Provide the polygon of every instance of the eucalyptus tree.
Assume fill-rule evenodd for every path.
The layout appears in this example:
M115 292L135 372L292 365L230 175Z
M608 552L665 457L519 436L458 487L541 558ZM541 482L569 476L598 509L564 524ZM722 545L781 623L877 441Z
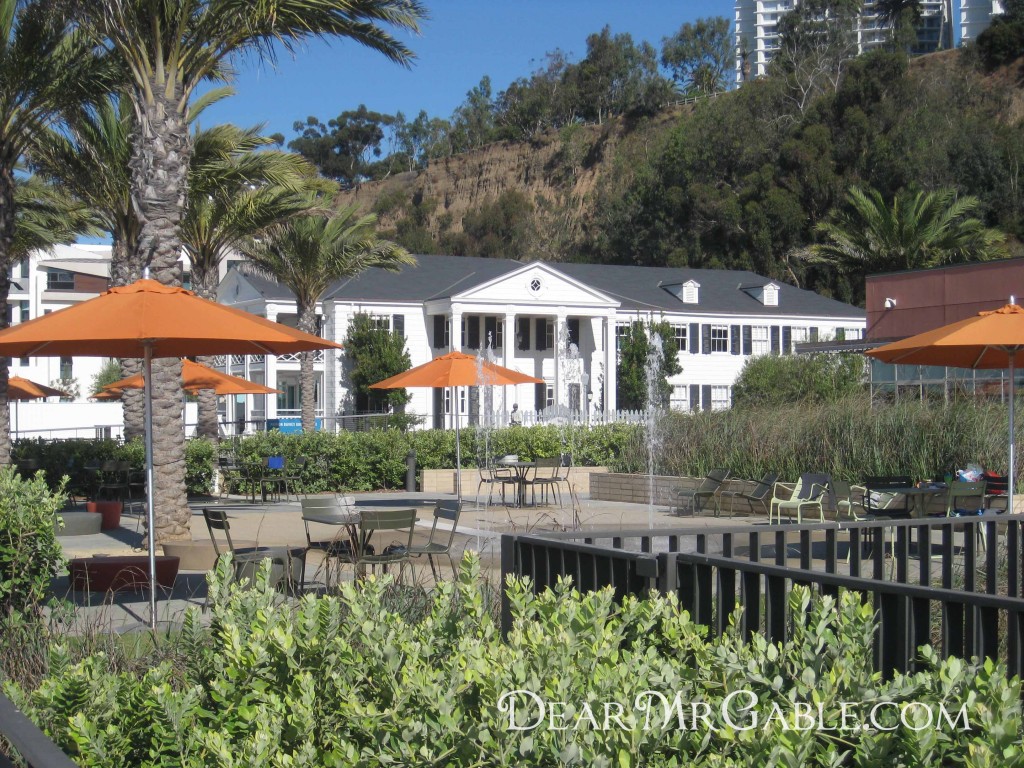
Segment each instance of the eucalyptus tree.
M81 35L72 34L39 3L20 0L0 0L0 328L6 327L12 253L17 226L16 168L35 136L52 121L61 107L87 95L89 85L88 71L93 59ZM0 464L10 464L9 418L7 404L8 367L6 359L0 358Z
M135 256L138 264L149 268L152 277L166 284L180 284L181 220L186 207L188 171L193 149L187 122L190 101L203 82L227 79L230 60L247 54L259 60L273 60L278 47L290 52L299 44L313 38L346 38L375 50L397 63L409 64L413 53L384 28L384 24L402 31L416 31L424 12L418 0L141 0L64 0L74 19L126 72L126 95L135 110L131 165L133 203L141 224ZM186 504L184 449L180 402L180 361L158 361L154 368L154 442L156 523L158 539L187 538L191 514Z
M404 265L413 265L417 262L405 249L390 241L378 237L376 233L377 218L374 214L359 215L353 206L339 209L331 215L315 214L298 217L268 231L265 236L248 244L242 251L250 261L242 266L247 271L275 280L291 290L296 300L297 328L308 333L316 333L316 306L332 283L341 279L355 276L369 268L380 268L396 272ZM300 358L300 391L302 428L306 433L315 430L315 384L312 352L303 352Z
M189 178L189 198L181 230L183 248L191 263L191 288L201 297L215 301L221 262L244 241L256 236L269 227L309 210L310 200L303 190L316 183L316 170L299 155L275 150L255 151L274 143L274 139L260 135L259 127L244 129L226 124L196 133L195 153ZM197 434L214 439L218 437L216 397L212 390L199 390ZM199 361L210 366L213 358L203 358Z
M815 229L825 239L802 252L805 262L828 264L839 271L863 275L873 272L914 269L961 262L986 260L1005 255L1005 235L1000 231L988 228L977 215L980 204L977 198L957 195L951 190L900 192L888 203L877 190L853 187L849 190L846 207L829 220L820 223Z

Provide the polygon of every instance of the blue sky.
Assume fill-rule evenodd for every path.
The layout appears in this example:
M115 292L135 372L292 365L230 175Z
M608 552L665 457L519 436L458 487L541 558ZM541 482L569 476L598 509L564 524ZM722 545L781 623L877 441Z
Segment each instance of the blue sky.
M363 103L371 110L392 114L401 110L411 119L423 108L432 116L448 117L485 74L490 76L495 95L513 80L536 70L546 52L559 48L578 60L586 53L585 37L608 24L614 33L629 32L635 40L646 40L659 49L662 38L675 32L684 22L705 16L732 16L733 3L728 0L424 0L431 17L422 25L421 36L403 39L419 58L408 70L354 44L341 41L332 44L312 43L292 56L283 53L275 65L258 65L251 60L236 62L235 96L209 108L199 121L205 126L228 121L244 126L266 123L265 133L280 132L289 140L295 137L291 124L313 114L324 121Z

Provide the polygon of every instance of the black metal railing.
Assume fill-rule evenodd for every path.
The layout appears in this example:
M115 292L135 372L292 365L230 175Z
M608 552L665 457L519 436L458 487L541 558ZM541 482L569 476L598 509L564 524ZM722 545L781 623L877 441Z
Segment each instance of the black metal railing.
M582 591L612 586L617 600L627 595L643 596L653 589L677 594L683 607L713 635L726 632L732 612L739 610L743 633L764 633L773 643L789 637L788 596L795 584L808 585L821 594L837 595L842 591L857 591L874 604L878 623L874 652L876 669L886 674L916 669L916 648L927 643L958 657L985 656L1005 660L1012 674L1024 672L1024 585L1021 578L1024 517L991 514L973 517L771 526L763 525L719 526L702 529L640 530L502 536L502 571L530 578L539 591L567 575ZM512 626L507 603L503 612L503 628Z
M31 768L75 768L75 763L8 699L0 693L0 736L13 747L24 762ZM5 768L16 764L0 753L0 768Z

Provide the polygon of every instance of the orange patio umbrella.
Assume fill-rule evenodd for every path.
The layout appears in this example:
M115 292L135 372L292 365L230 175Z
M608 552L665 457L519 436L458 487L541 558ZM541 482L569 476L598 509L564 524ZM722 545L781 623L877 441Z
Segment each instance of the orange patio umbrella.
M340 345L245 312L202 299L190 291L143 279L129 285L110 289L95 298L0 331L0 355L16 357L35 356L92 356L142 358L144 362L147 504L150 583L150 626L156 628L155 583L154 486L152 436L152 359L193 355L246 354L285 354L324 348L342 348Z
M105 388L89 396L92 400L110 401L121 399L123 392L119 389L107 389Z
M384 389L410 388L414 387L437 388L452 387L452 403L457 403L455 389L460 386L471 386L490 385L499 386L529 383L542 383L542 380L473 356L458 352L452 352L374 384L370 388ZM458 426L458 407L455 405L456 459L456 497L461 500L461 455Z
M15 402L14 432L18 432L18 401L55 397L67 397L68 393L43 384L38 383L19 376L13 376L8 379L8 389L7 400Z
M182 385L185 390L194 392L205 389L212 389L218 395L251 394L278 394L278 390L225 373L185 358L182 362ZM143 377L141 373L114 382L103 387L103 390L116 392L118 397L122 389L137 389L144 388Z
M8 379L8 390L7 399L16 401L54 397L67 397L68 393L43 384L38 383L19 376L13 376Z
M1013 513L1015 463L1014 412L1016 355L1024 349L1024 308L1015 304L1011 296L1011 303L993 311L984 311L975 316L868 351L866 355L894 364L941 366L976 369L1009 369L1009 381L1008 513Z

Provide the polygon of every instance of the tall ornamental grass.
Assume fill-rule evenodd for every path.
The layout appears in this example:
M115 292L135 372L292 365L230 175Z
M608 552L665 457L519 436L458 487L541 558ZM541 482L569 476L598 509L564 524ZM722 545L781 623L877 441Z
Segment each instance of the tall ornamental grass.
M826 472L839 479L856 481L870 475L910 474L916 478L934 477L975 462L1002 474L1007 471L1008 414L1005 405L986 402L957 402L949 405L915 402L873 406L864 395L824 405L801 405L668 415L660 427L663 442L655 462L656 472L669 475L702 476L715 467L727 467L733 476L755 478L774 471L791 480L808 471ZM643 433L634 436L623 449L615 470L627 472L646 472L647 450ZM1018 443L1022 433L1018 426Z

